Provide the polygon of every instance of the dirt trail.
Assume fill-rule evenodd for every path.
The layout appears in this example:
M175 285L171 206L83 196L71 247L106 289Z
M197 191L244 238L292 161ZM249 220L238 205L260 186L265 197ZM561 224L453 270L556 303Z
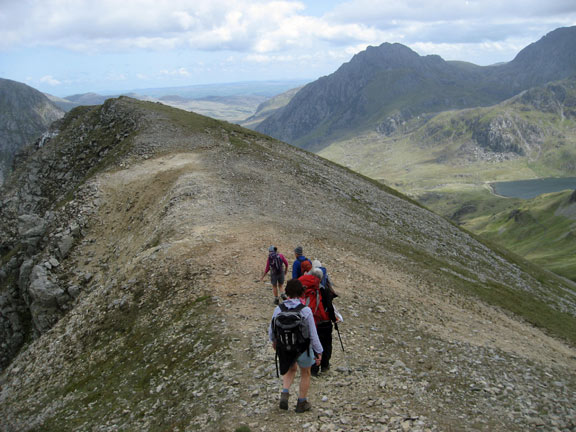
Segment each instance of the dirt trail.
M255 223L250 225L232 226L225 232L219 229L218 242L212 244L205 264L225 270L232 259L236 263L231 271L216 272L211 288L229 322L236 323L231 330L237 339L234 349L238 368L233 375L242 390L238 415L228 426L247 424L254 430L267 431L438 430L513 430L513 418L505 419L504 412L514 412L513 406L501 407L503 419L496 422L485 396L504 382L500 374L519 372L509 359L549 366L576 367L576 353L557 341L493 308L458 297L445 298L439 288L415 281L412 276L376 264L337 247L325 249L304 243L308 256L321 259L329 269L340 296L336 302L346 320L340 327L346 354L342 350L335 331L331 374L313 380L310 397L315 409L303 415L282 412L276 407L281 381L275 377L274 354L266 339L267 326L274 307L271 286L266 278L264 284L257 281L263 270L269 244L276 244L291 263L293 245L288 241L299 234L280 231L275 227ZM480 396L474 404L464 402L477 371L482 371ZM460 402L444 395L444 386L460 396ZM533 389L528 387L517 393L527 398ZM492 377L495 358L500 370ZM464 386L460 381L471 380ZM510 392L510 406L514 403ZM485 404L486 414L480 407Z

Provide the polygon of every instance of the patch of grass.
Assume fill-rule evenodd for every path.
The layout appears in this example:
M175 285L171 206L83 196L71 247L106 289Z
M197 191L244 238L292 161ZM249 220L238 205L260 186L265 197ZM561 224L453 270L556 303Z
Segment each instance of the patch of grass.
M67 405L59 410L38 429L43 431L80 430L83 424L101 424L102 419L114 420L119 426L123 424L137 424L138 420L146 416L151 422L149 430L158 432L189 427L193 418L205 412L205 407L199 405L193 394L197 380L209 380L214 371L207 359L219 352L227 342L211 324L217 314L210 295L192 297L184 304L172 304L170 290L175 289L167 279L165 284L153 293L139 285L134 288L134 299L127 308L121 308L107 312L86 341L86 359L83 372L71 377L63 387L51 389L53 399L67 398ZM169 317L160 315L167 312L171 313Z
M498 284L488 282L485 284L469 284L470 291L490 304L506 309L522 317L531 324L567 341L573 346L576 346L576 317L559 311L540 300L530 293L526 292L519 292Z

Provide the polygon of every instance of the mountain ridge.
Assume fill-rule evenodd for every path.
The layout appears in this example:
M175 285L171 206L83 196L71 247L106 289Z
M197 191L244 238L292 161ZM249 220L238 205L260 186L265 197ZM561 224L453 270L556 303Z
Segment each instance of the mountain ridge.
M576 351L568 340L576 323L576 296L574 286L547 272L491 249L437 215L414 204L395 191L312 154L240 127L160 105L119 97L100 106L77 108L65 117L56 136L24 160L1 194L1 301L3 338L21 307L21 328L46 323L36 338L24 337L24 344L0 376L0 414L8 431L199 429L209 431L232 430L243 424L255 429L290 431L295 427L316 430L344 426L350 431L393 429L523 430L543 421L573 428L574 407L569 401L576 384L573 374ZM333 373L311 391L315 411L296 418L277 414L278 384L266 332L273 306L269 287L258 282L271 243L284 252L301 243L309 257L319 257L328 268L339 294L338 305L345 318L341 327L347 353L334 352ZM535 389L545 379L560 383L548 387L545 397ZM562 321L557 326L545 320L548 316ZM44 231L25 229L44 226Z
M563 79L576 73L576 61L570 48L576 42L576 27L556 29L538 41L523 49L511 62L494 66L472 66L456 62L447 62L438 56L420 56L409 48L399 44L384 43L378 47L370 47L355 56L332 74L307 85L283 108L273 114L257 126L257 130L298 146L318 151L337 138L377 129L393 119L404 121L423 115L449 110L492 105L509 98L525 89L551 81Z

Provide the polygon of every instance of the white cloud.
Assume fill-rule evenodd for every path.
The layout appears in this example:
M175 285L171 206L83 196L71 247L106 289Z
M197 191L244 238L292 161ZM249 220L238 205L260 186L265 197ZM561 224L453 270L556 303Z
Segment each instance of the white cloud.
M187 77L191 76L191 74L186 68L182 67L177 69L171 70L162 70L160 71L160 75L166 76L183 77Z
M47 84L51 86L57 86L62 84L62 82L56 79L50 75L46 75L42 77L39 80L40 83Z
M283 74L315 76L331 72L367 46L391 42L403 43L423 55L438 54L449 60L466 60L481 64L510 60L525 46L557 27L576 25L576 2L572 0L444 0L347 0L343 2L315 2L307 0L100 0L0 0L0 56L7 60L10 53L22 51L39 52L48 48L50 53L68 51L68 59L78 56L98 72L98 77L119 82L130 77L145 80L159 79L180 81L204 79L234 80L242 73L256 77L264 70L269 76ZM61 83L83 79L84 70L74 74L47 70L37 75L59 74ZM154 63L139 61L130 66L129 59L117 61L119 52L126 58L162 59ZM230 55L236 63L222 61ZM107 59L94 66L100 57ZM116 74L108 74L112 67Z

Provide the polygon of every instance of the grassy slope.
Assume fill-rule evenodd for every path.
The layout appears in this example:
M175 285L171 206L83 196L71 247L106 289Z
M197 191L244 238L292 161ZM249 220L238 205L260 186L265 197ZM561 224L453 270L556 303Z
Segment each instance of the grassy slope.
M439 214L450 216L463 207L473 205L476 209L473 213L475 221L468 221L473 215L467 215L464 226L474 232L483 235L535 262L571 278L576 275L576 263L565 255L573 250L569 247L560 247L554 233L568 236L564 242L568 244L570 221L540 210L534 210L534 224L524 220L524 228L501 230L502 222L490 225L485 221L500 211L503 218L520 204L493 197L486 191L485 182L576 175L576 119L573 114L574 82L568 81L562 84L566 94L563 108L549 101L549 93L544 89L534 89L528 94L492 107L440 113L422 126L416 121L401 126L402 133L388 137L372 132L338 141L320 151L320 155L392 186L424 203ZM474 128L487 128L496 119L504 119L515 126L509 129L517 135L515 139L528 143L525 157L504 158L484 153L484 157L477 157L477 151L471 148ZM534 235L533 241L526 240L527 234Z
M574 211L575 205L568 202L572 191L541 195L534 199L525 201L519 205L512 203L504 210L492 215L484 213L474 215L464 222L465 227L491 240L504 244L511 250L527 259L566 277L576 281L576 215ZM571 214L573 218L563 217L564 212Z

